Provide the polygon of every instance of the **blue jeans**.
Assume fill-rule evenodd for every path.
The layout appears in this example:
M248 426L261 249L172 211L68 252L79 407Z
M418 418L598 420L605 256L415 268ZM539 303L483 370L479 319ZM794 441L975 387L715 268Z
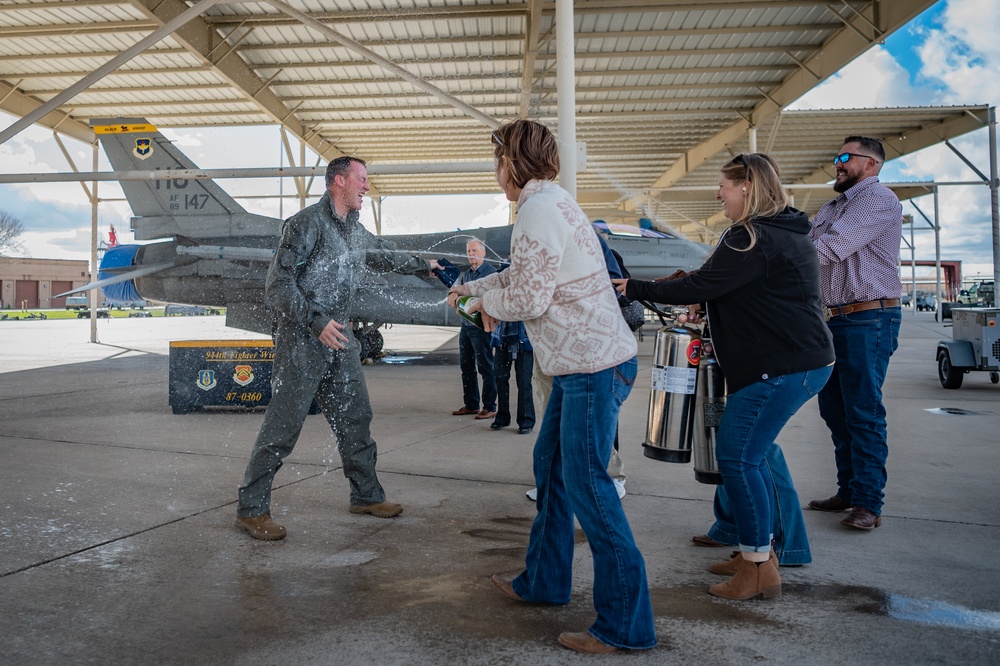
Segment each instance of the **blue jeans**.
M774 443L767 451L764 464L769 474L776 502L772 509L772 527L775 553L780 565L791 566L807 564L812 561L809 543L801 505L782 451L778 444ZM739 542L730 498L723 485L717 485L714 502L715 521L706 534L720 543L735 545Z
M888 453L885 409L882 400L882 390L890 357L897 347L901 318L900 307L847 314L831 318L827 323L833 337L836 359L833 376L819 396L819 411L830 430L834 445L837 471L838 494L853 506L865 508L877 515L881 513L887 476L885 465Z
M519 428L533 428L536 421L531 382L534 362L532 350L518 349L512 351L511 345L503 345L494 349L494 372L497 390L497 414L493 422L506 427L511 424L510 401L510 387L509 383L512 365L514 370L517 393L516 422Z
M463 324L460 329L459 340L459 352L462 381L464 408L478 410L480 406L480 395L477 372L482 376L483 385L482 392L482 407L490 413L496 410L497 391L493 368L493 353L490 344L490 334L476 326Z
M772 509L775 505L774 487L766 462L766 456L783 427L801 406L820 391L832 373L832 365L808 371L764 379L741 389L728 397L718 433L717 458L725 489L731 500L740 548L744 552L768 552L771 547L773 524Z
M553 377L551 393L534 450L533 465L537 490L537 514L532 526L526 558L526 569L513 582L513 590L527 602L565 604L571 599L574 540L574 513L578 519L592 551L594 571L593 603L598 616L588 631L601 642L620 648L643 649L656 645L653 617L643 557L637 547L613 483L607 471L619 408L630 392L638 369L634 357L614 368L594 373L581 373Z

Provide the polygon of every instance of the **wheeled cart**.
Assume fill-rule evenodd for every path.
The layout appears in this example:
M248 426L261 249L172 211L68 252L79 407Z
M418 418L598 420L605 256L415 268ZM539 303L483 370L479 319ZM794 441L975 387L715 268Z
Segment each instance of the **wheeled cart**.
M965 373L975 370L989 372L990 381L995 384L1000 383L1000 325L997 320L1000 316L1000 308L969 307L952 309L953 327L953 339L940 341L937 348L937 359L939 380L944 388L957 389L961 387Z

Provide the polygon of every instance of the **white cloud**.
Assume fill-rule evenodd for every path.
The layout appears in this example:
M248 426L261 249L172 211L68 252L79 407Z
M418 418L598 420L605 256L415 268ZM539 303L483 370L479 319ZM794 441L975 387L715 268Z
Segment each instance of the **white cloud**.
M180 132L171 128L161 128L161 133L166 139L182 148L195 148L203 145L199 135L188 132Z
M417 233L427 233L459 229L499 226L508 223L507 201L502 194L478 195L425 196L391 197L384 200L382 214L383 219L382 232L387 235ZM362 221L369 229L374 231L374 216L367 204L362 211Z
M981 0L951 0L946 6L942 16L942 27L928 30L923 35L924 40L917 50L923 64L922 76L940 81L948 91L948 96L958 100L962 103L996 103L1000 98L1000 79L995 75L1000 61L1000 44L996 37L1000 30L1000 14L996 6L990 7Z
M1000 29L1000 12L985 9L982 0L949 0L941 15L941 25L916 32L915 50L922 63L920 76L941 90L938 104L987 104L995 106L1000 102L1000 79L995 75L1000 68L1000 42L995 38ZM943 258L962 258L964 275L993 272L991 204L988 187L984 186L942 187L939 191L939 208L941 219L941 245ZM916 180L935 180L939 182L979 180L978 176L944 145L937 145L898 160L899 171L905 177ZM953 145L982 171L988 173L989 159L986 129L952 140ZM919 255L934 257L933 233L925 232L915 240ZM933 217L933 197L923 197L916 202L927 216Z
M910 85L910 76L908 71L900 65L884 47L876 46L862 55L791 105L789 109L836 109L910 106L928 103L920 93Z
M21 238L21 242L24 248L24 256L36 258L49 258L83 260L90 260L90 227L53 232L25 231Z

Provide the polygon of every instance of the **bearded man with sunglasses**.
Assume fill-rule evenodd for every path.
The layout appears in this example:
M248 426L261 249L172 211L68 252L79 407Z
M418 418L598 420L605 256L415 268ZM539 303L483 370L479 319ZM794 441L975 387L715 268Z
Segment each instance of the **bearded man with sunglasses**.
M851 528L870 530L880 525L886 479L887 437L882 391L890 357L897 347L901 321L900 298L902 288L897 268L902 226L902 208L896 195L877 180L885 157L884 148L878 139L850 135L834 160L836 175L833 188L840 195L823 206L815 216L811 236L819 257L821 289L837 358L833 375L818 396L820 413L831 432L835 450L838 491L832 498L808 502L812 510L851 513L840 523Z

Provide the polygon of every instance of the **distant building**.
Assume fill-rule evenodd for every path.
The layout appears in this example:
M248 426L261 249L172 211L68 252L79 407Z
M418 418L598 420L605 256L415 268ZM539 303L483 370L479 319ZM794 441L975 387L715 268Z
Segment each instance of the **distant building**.
M0 297L3 309L32 309L61 308L65 307L65 298L51 298L55 294L59 294L89 283L89 261L81 260L36 259L0 257Z

